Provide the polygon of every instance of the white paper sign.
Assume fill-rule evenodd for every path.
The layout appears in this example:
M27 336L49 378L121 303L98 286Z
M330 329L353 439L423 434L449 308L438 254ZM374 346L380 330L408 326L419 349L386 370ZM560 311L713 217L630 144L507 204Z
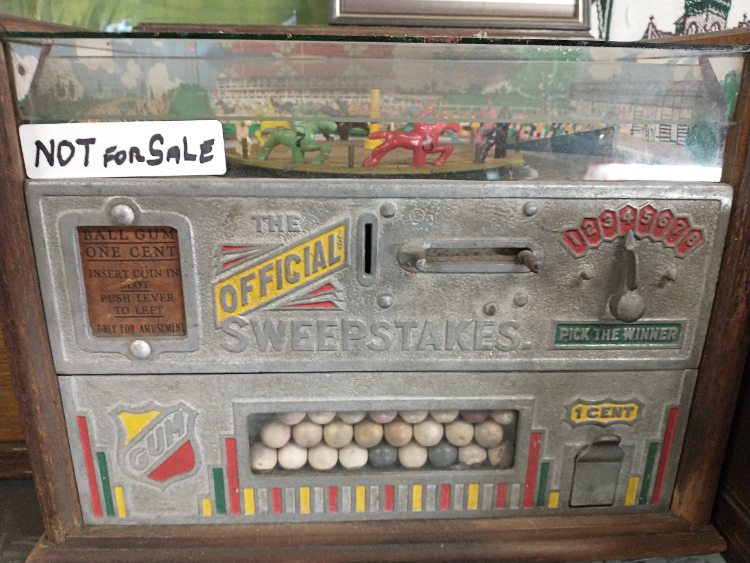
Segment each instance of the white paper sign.
M166 121L103 123L21 124L19 132L27 177L35 179L113 177L223 175L227 171L221 122L214 120Z

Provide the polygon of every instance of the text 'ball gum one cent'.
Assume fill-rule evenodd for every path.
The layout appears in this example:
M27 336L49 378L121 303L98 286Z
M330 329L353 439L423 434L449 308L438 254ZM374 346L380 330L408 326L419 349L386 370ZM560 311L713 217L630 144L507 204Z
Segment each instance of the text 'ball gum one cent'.
M431 419L427 419L413 426L414 439L420 444L427 447L436 445L440 442L444 434L444 429L443 425Z
M313 447L321 441L322 437L322 426L310 421L303 421L293 427L292 434L295 442L300 446L307 448Z
M366 448L370 448L380 443L383 437L383 425L369 420L364 420L354 426L354 439L359 446Z
M291 428L286 424L275 421L266 423L262 426L260 435L263 443L270 448L279 448L285 445L289 440L291 436Z
M489 419L476 425L475 426L475 440L477 444L485 448L490 448L498 446L503 441L503 427L495 421Z
M424 466L428 457L428 450L414 441L412 441L398 449L398 458L402 466L413 469Z
M445 426L445 435L447 440L452 444L456 446L464 446L469 444L473 440L474 434L474 426L466 421L458 419L446 425Z
M325 442L330 446L336 448L340 448L345 446L351 442L353 435L353 428L351 424L339 421L334 421L327 424L323 427L323 434Z
M308 450L307 458L310 465L313 469L324 471L332 469L336 464L338 462L339 454L337 449L331 447L325 443L321 442Z
M281 467L285 469L291 470L303 468L307 461L307 449L300 446L294 442L290 442L278 450L278 462Z
M384 425L384 435L387 442L393 446L398 447L406 445L412 439L413 433L413 426L399 419L393 421Z
M270 471L277 465L277 450L270 448L259 442L255 442L250 448L250 453L251 469L257 472Z
M456 463L458 459L458 448L447 442L443 441L435 446L428 448L428 457L431 465L437 468L446 468Z
M473 443L468 445L459 447L458 456L460 462L466 465L477 465L483 463L487 458L487 451L483 448L476 444Z
M398 458L398 449L385 442L382 442L374 447L370 448L368 453L370 466L371 465L376 468L387 468L396 465Z
M355 444L349 444L339 450L339 461L344 468L349 469L358 469L365 466L368 460L368 450Z

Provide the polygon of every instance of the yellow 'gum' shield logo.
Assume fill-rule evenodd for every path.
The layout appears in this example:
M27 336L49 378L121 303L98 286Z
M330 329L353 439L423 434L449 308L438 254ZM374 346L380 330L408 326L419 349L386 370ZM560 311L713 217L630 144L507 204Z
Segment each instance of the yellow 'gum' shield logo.
M569 408L569 421L572 425L591 424L595 424L605 426L617 423L631 424L637 420L640 414L641 406L637 401L617 402L612 401L592 402L588 402L578 401Z
M244 268L230 277L214 283L214 294L217 324L221 324L229 316L241 316L289 294L344 267L347 262L347 222L342 222L291 247Z

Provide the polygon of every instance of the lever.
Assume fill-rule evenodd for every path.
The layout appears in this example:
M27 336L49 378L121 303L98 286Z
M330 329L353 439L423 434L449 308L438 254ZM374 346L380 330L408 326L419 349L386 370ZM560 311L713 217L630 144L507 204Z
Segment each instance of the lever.
M620 289L609 298L609 309L614 317L624 322L633 322L641 318L645 312L646 306L645 301L638 291L639 287L638 257L636 251L636 243L633 231L626 232L624 240L624 252L623 256Z

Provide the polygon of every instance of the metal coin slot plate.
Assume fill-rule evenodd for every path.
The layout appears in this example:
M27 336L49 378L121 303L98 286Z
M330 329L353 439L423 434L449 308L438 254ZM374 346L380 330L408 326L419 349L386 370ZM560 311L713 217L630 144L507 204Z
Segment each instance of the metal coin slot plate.
M593 369L622 370L637 360L644 369L697 367L707 326L731 201L731 188L715 184L537 184L418 181L254 180L203 179L174 181L100 180L95 183L29 181L27 188L34 240L55 364L60 373L174 373L395 370L452 370ZM112 225L111 207L122 201L132 204L139 225L172 226L178 232L187 332L185 337L143 338L152 353L135 357L132 338L94 337L87 325L84 283L74 230L79 226ZM608 305L622 286L623 240L629 228L634 229L639 273L638 293L646 311L635 323L616 319Z
M87 524L136 524L231 523L505 517L556 514L603 514L667 511L670 505L696 371L622 371L615 377L606 372L577 372L572 386L569 372L503 373L450 372L223 374L204 375L170 374L168 386L160 375L116 376L61 376L60 382L68 433L84 518ZM308 467L259 473L251 469L251 448L264 421L292 412L412 411L437 409L517 411L514 461L511 467L393 468L315 471ZM608 438L618 436L622 459L600 476L607 506L570 506L582 472L581 451ZM628 423L570 425L566 420L567 404L636 401L644 407ZM108 482L102 486L98 472L87 473L87 451L108 468ZM117 492L125 511L107 515L104 495ZM183 447L192 454L167 472L153 469L168 466ZM103 516L93 514L98 494ZM585 504L605 504L599 494Z

